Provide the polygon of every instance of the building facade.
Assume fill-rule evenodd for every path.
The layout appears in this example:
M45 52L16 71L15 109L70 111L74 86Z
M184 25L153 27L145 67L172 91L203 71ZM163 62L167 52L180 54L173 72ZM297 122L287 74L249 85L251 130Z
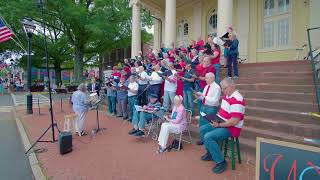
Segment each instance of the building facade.
M211 34L221 37L226 31L227 27L231 26L235 31L240 42L239 47L239 57L246 59L250 63L301 59L307 55L308 47L298 55L297 48L301 48L304 44L308 44L307 29L320 26L320 20L316 18L320 17L320 0L130 0L130 6L132 9L132 44L131 55L135 56L141 49L141 23L140 12L142 8L149 10L155 18L154 21L154 36L153 49L159 49L162 43L169 48L173 41L177 44L182 42L188 45L191 40L195 40L199 37L206 40L208 35ZM311 38L319 40L317 43L320 43L320 34L312 34Z

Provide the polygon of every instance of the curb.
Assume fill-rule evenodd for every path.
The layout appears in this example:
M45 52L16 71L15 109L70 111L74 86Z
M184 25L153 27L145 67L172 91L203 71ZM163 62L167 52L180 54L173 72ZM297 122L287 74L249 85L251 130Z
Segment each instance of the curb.
M30 152L32 153L29 153L28 157L31 169L32 169L33 175L35 179L36 180L45 180L47 179L44 173L43 172L39 162L35 153L34 152ZM31 148L31 143L28 137L23 125L21 121L16 115L16 110L14 106L13 109L14 117L16 122L17 128L21 137L22 142L24 146L25 151L29 149L30 146Z

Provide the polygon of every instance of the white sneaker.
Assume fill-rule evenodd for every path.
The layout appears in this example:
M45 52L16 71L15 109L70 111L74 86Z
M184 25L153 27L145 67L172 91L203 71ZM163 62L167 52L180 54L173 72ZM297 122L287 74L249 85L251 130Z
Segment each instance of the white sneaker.
M235 76L232 78L237 79L238 79L238 76Z

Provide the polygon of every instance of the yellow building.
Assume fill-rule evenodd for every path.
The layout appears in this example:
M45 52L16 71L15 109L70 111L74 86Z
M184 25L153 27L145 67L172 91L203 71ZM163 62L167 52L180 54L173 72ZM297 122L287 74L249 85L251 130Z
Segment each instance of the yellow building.
M297 56L297 48L301 48L303 44L308 44L307 35L307 28L316 27L320 27L320 0L131 0L130 3L133 12L132 23L132 56L136 56L141 49L140 16L141 8L149 10L155 18L154 21L154 49L159 49L161 42L168 46L173 42L178 43L183 42L186 44L192 40L196 40L199 36L206 40L207 35L210 34L221 36L225 33L228 26L232 26L235 30L238 38L240 42L239 47L239 56L246 59L249 63L272 61L279 61L300 59L307 55L308 47L302 52L299 58ZM320 34L313 34L311 38L319 40L316 43L320 44Z

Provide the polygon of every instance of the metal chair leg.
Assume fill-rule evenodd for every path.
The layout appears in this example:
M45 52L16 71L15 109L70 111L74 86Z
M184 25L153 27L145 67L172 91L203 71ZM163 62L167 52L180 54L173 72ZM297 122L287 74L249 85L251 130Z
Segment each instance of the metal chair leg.
M181 145L182 135L183 131L181 131L179 139L179 142L178 151L180 151Z
M232 165L232 170L235 170L235 161L234 146L234 139L235 138L231 137L231 151Z
M237 149L237 153L239 164L241 164L241 160L240 149L239 140L237 136L236 141Z

